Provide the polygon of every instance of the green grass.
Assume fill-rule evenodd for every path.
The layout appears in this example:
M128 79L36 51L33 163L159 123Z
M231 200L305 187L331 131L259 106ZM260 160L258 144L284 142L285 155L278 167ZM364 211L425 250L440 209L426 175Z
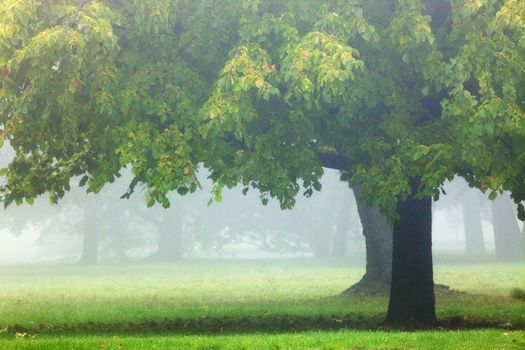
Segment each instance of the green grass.
M288 334L268 335L264 334L223 336L169 336L165 335L147 336L131 336L127 337L102 335L98 336L83 336L47 337L31 339L0 340L0 348L5 350L42 349L67 350L76 349L80 350L107 349L177 349L228 350L254 349L261 350L310 349L346 349L423 349L427 350L438 349L448 350L513 349L525 349L525 332L503 332L495 330L471 331L397 332L381 332L351 331L347 330L335 332L306 332L295 334Z
M101 341L115 349L122 343L126 348L143 349L148 343L157 344L157 348L235 349L250 348L264 349L341 348L409 348L411 343L417 348L450 349L454 341L467 344L457 349L479 348L480 344L494 344L487 348L511 348L518 343L523 349L524 333L520 331L503 335L501 330L486 330L451 332L444 331L409 333L396 332L328 331L344 327L363 329L378 328L387 308L387 299L383 296L361 296L341 297L339 293L358 280L364 271L347 260L330 260L321 262L308 260L259 261L187 261L171 264L135 264L88 267L76 266L46 266L0 267L0 328L7 328L7 332L0 333L0 349L93 349ZM461 319L459 326L483 323L494 326L500 323L525 324L525 302L510 297L512 288L525 288L525 264L463 264L458 265L444 264L435 267L435 281L468 293L437 295L438 317L443 320ZM15 331L36 335L35 339L15 339ZM298 334L261 334L256 332L278 333L294 331ZM311 329L326 330L315 333Z

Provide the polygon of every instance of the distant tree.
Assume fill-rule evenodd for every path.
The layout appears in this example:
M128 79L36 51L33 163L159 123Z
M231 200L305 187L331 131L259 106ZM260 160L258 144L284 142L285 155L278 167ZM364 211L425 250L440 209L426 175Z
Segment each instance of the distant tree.
M463 227L465 243L465 252L468 254L479 254L485 252L485 244L483 234L482 217L485 213L484 204L488 202L488 198L476 189L470 188L463 179L456 179L446 184L446 196L448 200L446 202L450 209L461 211L463 220ZM435 205L440 209L444 209L439 200Z
M99 208L96 199L92 198L86 198L81 205L83 212L83 218L81 222L82 248L78 263L84 265L90 265L97 264L98 260L99 241L100 229L99 225L100 219L97 214L98 214Z
M175 210L171 210L171 214L163 215L160 219L158 225L159 229L158 250L152 257L156 260L162 260L164 261L181 259L183 255L182 238L183 230L181 214L175 212Z
M350 238L349 233L358 229L359 223L351 191L339 182L337 172L328 172L322 180L324 190L313 200L299 200L292 211L282 212L274 200L264 207L260 205L259 197L256 193L250 192L243 196L238 189L223 191L221 204L212 204L207 210L186 211L188 217L195 218L186 224L184 235L192 236L189 240L203 248L218 252L224 247L237 244L251 244L262 251L286 254L307 254L312 253L316 256L331 256L339 253L342 248L345 252ZM209 181L200 176L199 180L205 192L212 187ZM183 198L174 205L179 208L187 208L188 198ZM197 202L204 202L203 198L191 199L194 208L202 207ZM196 197L202 197L198 193Z
M348 213L346 212L345 208L340 207L336 212L334 216L334 233L330 243L331 243L331 255L338 257L343 257L347 255L348 250L348 246L350 238L350 232L352 224L348 217Z
M461 198L462 202L461 203L463 215L465 238L465 250L467 254L479 254L485 252L485 247L481 217L482 211L479 195L478 197L470 191L467 191Z
M517 261L525 259L525 235L521 232L517 221L515 208L508 194L503 194L491 203L492 217L495 242L496 259L503 261Z
M78 264L97 264L100 250L113 250L112 254L119 250L125 249L132 245L130 242L137 233L132 231L129 226L130 222L137 219L138 209L144 207L143 202L140 198L128 201L120 200L116 194L122 193L125 189L114 186L108 186L99 196L87 195L77 187L73 188L58 205L52 205L42 197L31 206L10 207L0 211L0 218L1 226L16 236L21 235L24 230L34 227L40 232L40 238L34 243L39 245L56 244L55 240L66 235L77 235L81 236L80 252L78 260ZM135 219L130 218L129 213L134 213ZM138 218L144 220L144 216ZM121 230L124 234L119 235Z
M292 253L304 254L312 253L316 256L324 256L333 255L338 247L334 242L338 234L343 237L338 241L345 249L349 239L348 234L353 225L359 226L350 189L339 183L337 173L333 172L323 178L324 191L311 201L300 200L291 212L282 212L276 202L272 201L265 207L261 207L258 195L251 192L243 196L238 189L224 191L222 202L218 205L214 205L199 214L197 222L192 223L189 228L194 231L192 240L196 242L201 241L214 250L220 250L223 246L240 243L252 243L262 251L287 254ZM204 189L209 185L205 181L201 180Z

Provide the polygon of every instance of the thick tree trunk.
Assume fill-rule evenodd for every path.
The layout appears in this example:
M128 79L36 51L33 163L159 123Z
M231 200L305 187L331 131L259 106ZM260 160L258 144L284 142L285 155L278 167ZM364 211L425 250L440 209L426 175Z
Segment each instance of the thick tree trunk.
M503 194L496 198L492 203L491 207L495 241L496 258L501 261L517 261L522 260L525 256L525 241L523 233L520 232L515 211L514 205L508 194Z
M432 228L432 203L431 198L417 199L414 196L418 189L419 181L411 180L411 194L405 201L399 201L397 208L400 219L394 224L393 235L393 252L391 290L388 311L386 320L389 325L401 327L412 327L416 328L432 326L436 324L434 285L433 281L432 246L431 232Z
M465 250L467 254L480 254L485 252L485 246L483 236L481 217L481 206L479 201L471 194L466 194L462 199L462 204L465 238Z
M353 189L362 226L366 244L366 270L365 274L360 281L351 287L346 292L387 293L390 287L392 260L392 226L380 211L376 205L369 205L364 202L362 198L362 186L354 186Z

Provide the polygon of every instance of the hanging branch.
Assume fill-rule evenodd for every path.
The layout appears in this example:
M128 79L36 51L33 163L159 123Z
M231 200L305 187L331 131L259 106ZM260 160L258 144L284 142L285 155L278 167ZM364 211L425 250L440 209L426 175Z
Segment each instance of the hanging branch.
M321 25L319 32L321 33L325 33L326 28L327 24L327 20L329 11L331 7L332 0L327 0L322 20Z
M324 52L324 49L320 41L320 37L321 33L326 33L327 20L330 7L331 7L332 0L327 0L321 23L321 25L318 32L317 39L317 44L320 50Z

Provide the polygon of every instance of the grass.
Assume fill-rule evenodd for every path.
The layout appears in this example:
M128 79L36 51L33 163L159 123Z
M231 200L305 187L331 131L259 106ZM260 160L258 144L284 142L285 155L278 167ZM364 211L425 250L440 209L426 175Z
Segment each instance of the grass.
M379 329L387 307L387 299L383 296L362 296L340 297L339 293L358 280L364 271L348 260L283 260L262 262L254 261L187 261L171 264L135 264L88 267L76 266L0 266L0 330L0 349L73 349L116 348L135 349L151 348L240 349L333 349L364 348L383 349L400 348L448 349L462 343L461 349L476 348L524 348L524 331L508 332L497 329L487 330L419 332L415 333L379 331L367 333L366 329ZM438 317L450 325L462 327L484 325L495 327L499 324L525 325L525 302L511 298L511 290L525 287L525 264L475 264L463 263L459 265L441 264L435 267L435 281L466 293L437 295ZM24 337L15 338L16 332L30 334Z
M374 332L345 330L334 332L306 332L294 334L286 334L268 335L264 334L217 336L170 336L166 335L146 336L130 336L126 337L102 335L96 336L74 336L15 339L9 341L0 339L0 345L3 350L44 349L64 350L123 349L176 349L229 350L254 349L261 350L308 349L328 349L332 350L341 349L438 349L455 350L504 349L523 349L525 345L525 332L503 332L495 330L472 331L396 332Z
M511 294L512 298L523 301L525 301L525 290L517 288L515 288L511 290Z

